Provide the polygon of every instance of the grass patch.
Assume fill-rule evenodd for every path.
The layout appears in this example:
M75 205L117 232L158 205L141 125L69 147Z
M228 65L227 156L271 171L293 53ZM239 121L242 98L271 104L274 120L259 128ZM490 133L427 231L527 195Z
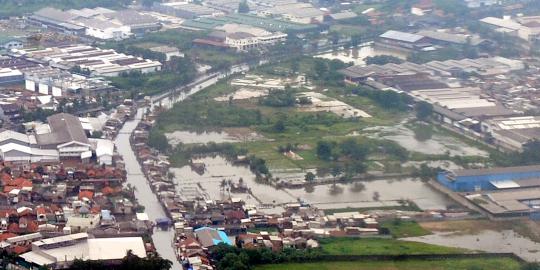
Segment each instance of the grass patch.
M404 241L392 239L364 238L365 239L349 238L333 238L331 239L321 239L320 242L323 251L331 255L402 255L425 254L451 254L466 253L470 250L428 244L416 242Z
M510 270L518 270L521 266L519 262L509 258L476 258L474 259L458 259L436 260L418 260L396 261L392 262L386 261L362 261L354 262L350 261L344 262L329 262L307 263L293 263L285 264L263 265L255 267L256 270L279 270L283 269L294 270L310 270L314 269L325 270L468 270L472 269L483 270L499 269Z
M389 229L392 236L396 238L411 237L421 236L431 234L430 231L422 227L415 221L404 221L398 219L394 220L385 221L380 224L381 227Z

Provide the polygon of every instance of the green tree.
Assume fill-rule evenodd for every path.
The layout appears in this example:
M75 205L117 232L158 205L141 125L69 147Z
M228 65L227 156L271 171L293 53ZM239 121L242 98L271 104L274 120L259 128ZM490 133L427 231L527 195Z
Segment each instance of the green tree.
M316 149L317 155L320 159L328 161L329 160L332 158L332 149L333 147L331 143L327 141L318 141Z
M421 120L426 120L432 115L433 111L433 105L429 103L424 101L419 101L421 102L416 103L415 108L416 113L416 117Z
M305 179L307 182L311 182L310 183L314 181L316 176L315 175L315 174L311 172L307 172L305 176Z
M163 152L169 149L170 146L166 137L163 133L157 130L152 130L149 135L149 139L148 142L149 146L150 146L158 150Z
M286 130L285 121L282 119L280 119L276 121L273 126L272 129L274 132L281 133L285 131Z
M238 13L249 13L250 11L249 5L248 4L246 0L242 0L239 4L238 9Z
M342 172L342 167L337 164L336 164L332 167L331 172L332 176L335 178L341 174Z
M367 65L384 65L390 63L400 64L403 63L403 60L394 56L388 55L379 55L375 56L372 56L366 57L365 61Z

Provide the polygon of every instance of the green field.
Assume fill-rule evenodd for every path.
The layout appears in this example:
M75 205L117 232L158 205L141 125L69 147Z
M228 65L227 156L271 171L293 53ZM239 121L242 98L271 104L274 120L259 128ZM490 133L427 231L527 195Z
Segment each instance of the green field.
M392 236L396 238L409 237L421 236L431 234L431 232L427 230L420 226L417 222L413 221L406 221L393 220L389 221L381 222L380 226L389 229Z
M351 238L333 238L329 239L321 239L320 243L323 251L328 254L333 255L403 255L426 254L449 254L466 253L471 251L464 249L447 247L427 244L423 243L397 240L391 239L365 238L363 239Z
M480 258L478 259L460 259L438 260L425 260L419 261L415 260L394 262L380 261L376 261L368 262L364 261L358 262L340 262L300 263L265 265L256 266L255 270L280 270L284 269L291 270L310 270L314 269L323 270L469 270L473 269L478 270L516 270L520 269L520 263L514 260L507 258Z
M322 93L330 99L336 99L366 112L372 116L367 118L345 118L329 112L312 112L302 111L296 106L274 106L263 103L257 98L217 102L214 98L231 94L242 87L229 85L231 78L224 80L200 92L160 115L156 129L163 133L172 132L176 130L220 130L230 128L242 128L249 132L256 132L265 139L254 141L244 141L235 145L240 149L247 150L247 154L264 160L271 171L286 169L304 170L309 169L329 169L346 166L351 163L349 157L341 156L339 144L351 139L370 150L362 160L367 171L383 171L389 173L410 173L412 169L402 167L404 161L448 160L452 158L442 153L438 155L427 155L408 151L397 143L393 141L374 138L371 134L378 131L366 128L396 125L413 114L409 111L392 107L385 107L380 100L368 95L353 94L349 86L341 86L335 81L317 80L314 72L323 60L306 57L259 67L249 73L272 79L295 76L295 74L305 74L311 84L301 86L292 90L297 95L301 92L312 91ZM334 144L331 158L322 158L317 155L317 144L322 141ZM429 137L435 129L428 125L427 128L415 128L420 137ZM198 57L209 60L220 57L213 52L201 52ZM298 158L287 157L279 150L289 146ZM462 164L470 160L477 161L478 157L459 157ZM274 126L281 121L284 127L278 131ZM329 68L336 64L331 61L322 62ZM231 62L235 59L224 59Z

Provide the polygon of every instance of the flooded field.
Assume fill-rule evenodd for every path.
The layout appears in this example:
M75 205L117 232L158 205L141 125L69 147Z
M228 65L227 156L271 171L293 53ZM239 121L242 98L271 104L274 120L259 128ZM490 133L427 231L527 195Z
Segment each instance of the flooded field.
M356 188L354 183L346 184L337 184L335 189L332 185L323 185L315 186L313 190L299 189L287 190L291 194L322 209L343 208L349 207L354 208L359 208L379 206L393 206L398 205L398 201L404 199L413 201L421 208L427 210L443 210L453 204L441 194L434 190L426 184L420 181L406 178L401 180L379 180L366 182L362 182L364 188L360 190Z
M333 60L335 59L340 60L346 63L350 63L351 61L355 65L366 65L364 59L371 56L384 55L389 55L397 57L402 59L406 59L407 55L406 53L387 49L379 48L372 44L366 44L361 47L326 53L314 56L320 58Z
M487 152L475 147L470 146L454 137L442 135L437 133L427 134L423 133L419 134L407 127L403 123L395 126L374 127L365 129L363 130L366 131L372 132L368 137L377 138L381 138L395 141L408 150L418 152L425 154L433 154L433 155L449 153L450 155L473 156L488 156Z
M230 143L252 141L258 140L262 140L265 138L263 136L247 128L230 128L220 131L204 131L200 132L186 131L176 131L169 133L164 133L171 145L175 146L181 142L184 144L205 144L210 142L221 143Z
M514 253L525 260L530 261L540 261L540 244L533 241L528 238L522 236L511 230L498 231L487 230L476 234L466 234L466 235L451 233L440 233L418 237L404 238L407 240L446 246L464 248L488 252L509 252Z
M383 180L363 182L363 189L355 188L355 184L337 184L334 188L331 184L325 185L319 185L311 188L293 189L277 189L267 184L255 182L255 177L247 167L233 165L223 157L217 156L194 160L194 162L205 164L205 170L202 175L198 173L189 166L185 166L181 168L172 168L171 171L176 175L178 191L185 197L196 196L201 196L208 199L235 197L244 199L248 204L259 205L273 204L280 205L301 200L323 209L359 207L394 206L402 199L410 199L423 209L444 209L453 204L441 194L433 190L423 182L411 179L395 180ZM251 194L230 192L223 188L221 184L223 179L228 180L235 184L239 182L240 177L245 185L250 189ZM278 211L280 208L268 209Z

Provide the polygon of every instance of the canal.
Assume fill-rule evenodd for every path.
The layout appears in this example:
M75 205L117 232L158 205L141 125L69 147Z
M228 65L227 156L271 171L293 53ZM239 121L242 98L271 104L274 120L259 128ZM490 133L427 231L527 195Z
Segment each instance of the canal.
M116 139L115 143L119 153L123 158L126 166L127 174L127 182L136 188L135 193L136 197L141 205L145 206L145 211L148 215L151 221L155 221L156 218L166 217L165 212L154 193L153 193L130 145L130 135L138 124L145 108L138 109L137 115L134 120L126 122ZM152 238L158 253L164 258L173 261L173 270L183 269L176 258L174 250L172 246L172 241L174 237L174 230L164 231L160 229L155 229Z
M143 114L147 107L143 107L138 110L135 118L126 122L115 141L116 146L125 163L127 174L127 182L136 188L135 194L140 204L145 207L145 211L148 215L151 221L155 221L158 218L167 217L166 213L155 195L152 191L147 179L143 173L130 144L130 136L141 120ZM155 229L152 238L157 251L163 258L170 260L173 264L173 270L178 270L183 268L176 258L173 246L174 230L171 229L167 230ZM183 100L189 96L214 84L220 79L227 76L224 74L220 74L214 77L210 76L202 77L189 89L174 97L162 99L159 103L169 109L175 103ZM246 71L250 68L246 65L241 65L232 67L228 74Z

